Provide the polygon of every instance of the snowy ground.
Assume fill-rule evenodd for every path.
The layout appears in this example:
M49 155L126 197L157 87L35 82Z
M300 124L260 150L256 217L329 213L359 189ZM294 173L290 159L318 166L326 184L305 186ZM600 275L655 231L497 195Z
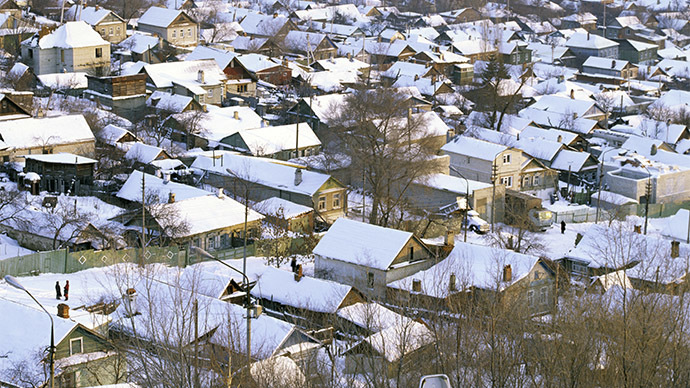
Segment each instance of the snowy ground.
M8 258L30 254L35 252L28 249L21 247L17 241L11 238L4 234L0 234L0 260L6 259Z

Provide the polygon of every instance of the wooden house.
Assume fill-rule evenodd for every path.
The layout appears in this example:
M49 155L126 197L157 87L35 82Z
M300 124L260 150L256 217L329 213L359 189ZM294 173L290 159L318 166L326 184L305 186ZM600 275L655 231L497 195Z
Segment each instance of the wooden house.
M151 7L138 19L137 26L138 30L162 37L166 41L172 45L184 47L195 46L198 44L198 23L183 10L173 10L165 8L155 7Z

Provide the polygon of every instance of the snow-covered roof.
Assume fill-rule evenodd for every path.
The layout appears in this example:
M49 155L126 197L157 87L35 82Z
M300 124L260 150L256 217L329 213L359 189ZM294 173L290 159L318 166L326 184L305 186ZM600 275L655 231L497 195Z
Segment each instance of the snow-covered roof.
M274 154L278 152L294 148L296 139L298 133L299 137L298 142L300 147L309 147L320 146L321 142L316 136L308 123L302 123L300 124L290 124L279 126L267 126L267 127L238 131L238 134L248 147L252 154L257 156Z
M42 85L51 89L56 90L79 89L86 89L88 85L87 73L83 72L71 72L67 73L57 73L36 75Z
M440 190L450 191L461 195L470 194L470 195L476 190L490 187L491 185L481 182L470 180L466 180L463 178L440 173L436 173L434 174L430 174L415 180L415 183L421 185L431 187Z
M581 32L577 32L572 34L566 43L567 47L604 49L604 48L615 47L619 45L618 43L595 34L585 33Z
M2 351L3 357L0 357L0 370L6 371L23 361L30 365L39 362L41 357L36 357L37 354L43 355L50 344L51 324L50 318L31 301L33 305L26 305L16 301L0 298L0 310L6 318L0 320L0 342L2 342ZM74 321L51 314L54 322L55 345L59 344L66 335L79 325ZM2 285L8 288L9 285Z
M175 201L180 201L190 198L209 195L210 193L204 190L191 186L166 180L153 175L147 174L137 170L133 170L122 187L115 196L129 201L141 203L142 199L142 195L141 191L142 185L142 175L144 176L147 195L155 193L162 203L168 202L169 194L175 194ZM147 201L151 200L150 196Z
M574 133L557 129L545 129L532 126L528 126L520 132L520 137L526 137L541 138L547 140L553 141L568 145L575 141L578 135Z
M102 130L98 132L98 139L103 142L110 145L116 145L124 136L128 135L134 136L129 130L113 124L109 124L102 129Z
M394 362L404 356L434 342L434 338L433 334L424 324L411 320L406 320L363 339L362 342L368 343L377 353L381 355L390 362Z
M272 267L266 266L262 272L256 274L256 285L250 290L253 296L273 301L284 305L317 312L328 313L335 313L353 287L331 281L304 276L297 282L294 277L294 273Z
M70 153L60 153L56 154L47 154L25 155L24 158L27 159L36 160L44 163L65 164L77 165L97 163L97 161L93 159L77 155Z
M180 94L173 94L161 91L154 91L146 102L147 106L153 108L175 113L179 113L186 109L193 100L193 97Z
M427 269L391 283L387 286L412 292L414 279L421 281L422 293L433 297L444 298L455 292L461 292L473 287L482 289L500 291L524 278L539 261L539 257L517 253L513 251L478 245L456 241L455 246L447 258ZM503 277L504 268L509 264L513 275L510 280L505 281ZM455 291L451 291L449 287L450 274L456 275Z
M535 123L539 125L558 128L571 131L582 134L588 134L594 130L594 128L597 124L597 120L587 119L579 117L573 120L571 114L548 111L527 107L519 112L519 116L531 119Z
M602 57L590 56L585 61L582 66L585 67L591 67L599 69L612 70L620 71L624 69L629 63L628 61L620 59L616 59L606 58Z
M287 17L280 15L275 16L271 15L265 15L253 12L248 14L244 18L240 23L240 25L245 32L249 35L255 35L269 37L273 37L289 20Z
M177 10L158 7L151 7L138 19L137 24L142 26L142 24L147 25L158 27L166 28L177 18L184 13L182 10Z
M313 208L295 203L282 198L272 197L256 203L253 207L253 209L265 215L288 219L289 219L315 211Z
M578 119L580 117L585 117L588 115L600 113L600 112L595 105L595 101L591 100L584 100L572 99L565 97L553 95L547 95L538 97L537 101L528 108L539 110L548 111L563 114L576 114Z
M20 62L16 62L9 71L8 70L7 76L13 79L17 79L21 77L29 68L27 65Z
M283 191L312 196L330 179L328 175L302 169L302 181L296 185L294 179L297 168L283 164L275 163L271 160L232 154L225 152L220 154L220 160L215 161L207 156L200 156L196 158L191 167L221 175L234 177L277 189ZM227 170L233 171L232 175Z
M112 13L110 10L100 7L92 7L90 6L84 7L78 4L75 4L65 11L65 18L68 19L81 20L92 26L94 26L101 22L102 20Z
M337 311L337 315L355 324L360 327L373 332L377 332L393 326L400 322L404 322L407 318L375 302L365 303L360 302L344 307Z
M197 88L203 85L218 85L223 83L227 78L222 69L219 67L214 59L202 59L204 60L183 61L152 64L145 65L143 69L154 84L156 88L169 88L176 84L186 87ZM199 72L203 72L203 83L199 79Z
M159 38L151 35L137 31L117 45L123 50L128 50L134 53L138 54L142 54L149 50L158 46L159 42Z
M243 224L245 220L245 206L237 201L224 195L220 196L213 194L202 196L196 196L163 205L180 215L188 227L181 235L177 235L172 237L186 237ZM249 222L261 220L265 217L254 210L248 209L247 220ZM172 220L166 217L157 221L160 223L173 223L176 225L161 225L164 229L168 226L175 227L179 222L179 220Z
M571 249L565 256L566 258L581 261L593 269L601 268L620 269L631 264L632 268L624 270L629 277L664 283L676 281L687 274L689 266L690 246L684 243L680 243L680 255L677 259L670 256L672 241L633 232L632 226L625 223L614 223L610 228L603 225L592 225L585 231L582 239L575 248ZM682 242L688 236L683 236Z
M333 116L334 111L337 111L339 106L345 105L346 94L324 94L326 95L313 96L313 98L304 98L301 100L310 106L314 114L322 123L327 124Z
M214 59L220 69L226 69L229 65L232 60L237 54L233 52L211 47L203 46L196 46L192 52L185 57L185 61L197 60L206 59Z
M93 28L83 21L72 21L64 24L51 33L44 36L38 40L38 47L42 49L59 48L74 48L100 46L110 46L109 42L105 41Z
M124 156L125 159L137 161L144 164L147 164L157 159L162 155L165 155L165 151L161 148L143 143L133 143L128 150Z
M313 250L314 254L327 258L346 262L383 270L387 270L404 247L413 237L412 233L383 227L343 218L338 218Z
M4 144L8 147L19 149L49 146L51 145L70 144L95 141L94 136L88 124L82 115L68 115L62 116L43 118L29 118L4 122L0 122L0 138Z
M453 140L441 147L441 150L447 153L451 153L468 156L480 159L482 160L493 161L498 154L508 149L506 146L466 136L456 136Z
M252 108L240 106L220 107L208 104L206 113L198 120L197 127L200 131L198 135L212 142L219 142L224 138L233 134L241 130L256 128L260 128L263 124L263 120ZM182 122L190 116L198 115L198 112L184 112L171 116Z
M581 152L568 150L562 149L564 150L560 150L553 161L550 166L553 169L564 171L568 171L577 172L581 171L587 161L592 155L586 152Z

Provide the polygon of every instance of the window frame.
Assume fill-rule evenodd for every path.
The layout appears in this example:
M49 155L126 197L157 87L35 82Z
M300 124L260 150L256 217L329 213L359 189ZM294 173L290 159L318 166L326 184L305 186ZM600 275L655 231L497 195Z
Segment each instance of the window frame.
M83 338L84 337L77 337L79 338L74 338L70 339L69 345L70 351L70 356L75 354L79 354L84 353ZM79 344L80 350L76 353L74 350L73 344L78 342Z
M504 165L509 164L511 164L511 154L504 154L502 157L503 163Z
M375 276L373 272L367 272L367 286L369 289L373 289L375 284Z
M326 210L326 195L323 195L319 196L317 203L317 210Z
M341 193L334 193L332 197L332 207L333 209L337 209L341 207Z

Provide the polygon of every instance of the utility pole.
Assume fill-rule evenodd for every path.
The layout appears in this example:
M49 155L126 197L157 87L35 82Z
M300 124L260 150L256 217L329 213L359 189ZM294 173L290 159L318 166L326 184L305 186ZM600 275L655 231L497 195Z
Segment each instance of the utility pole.
M201 388L199 377L199 366L198 362L199 358L198 347L198 341L199 337L198 328L198 301L196 298L193 302L194 320L194 385L195 388Z
M145 206L146 201L145 194L145 173L142 167L141 171L142 173L142 233L141 241L142 245L142 250L141 265L144 266L145 264L146 242L145 225L146 225L145 218L146 211Z
M491 181L492 185L492 193L491 216L491 232L493 233L494 231L495 215L495 195L496 189L497 171L498 167L497 166L494 158L492 165Z
M649 206L652 188L651 177L651 173L646 184L645 196L646 200L645 201L645 218L644 233L646 236L647 232L648 221L649 211Z
M245 274L246 283L245 285L246 303L246 323L247 329L246 333L247 363L247 370L248 372L251 365L251 305L249 285L249 281ZM248 207L248 202L249 182L245 182L245 200L244 229L243 235L244 239L243 244L243 273L247 274L247 239Z

